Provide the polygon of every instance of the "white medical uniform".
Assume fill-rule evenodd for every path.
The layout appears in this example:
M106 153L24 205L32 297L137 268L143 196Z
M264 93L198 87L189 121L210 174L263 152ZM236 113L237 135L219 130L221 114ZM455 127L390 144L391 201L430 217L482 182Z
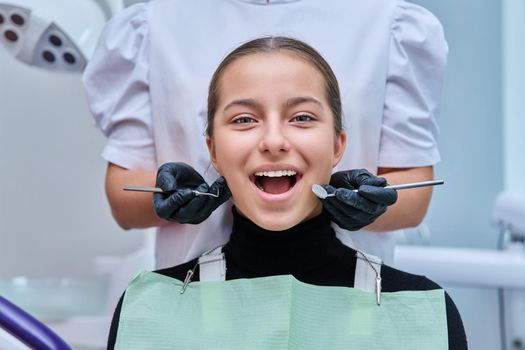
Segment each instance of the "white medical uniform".
M192 165L210 184L218 176L211 166L205 142L207 87L213 72L225 55L242 43L261 36L284 35L305 41L319 51L332 67L339 81L342 98L344 126L348 134L348 147L337 170L365 168L375 173L378 167L413 167L434 165L440 158L436 142L437 131L436 116L447 52L442 26L431 13L417 5L398 0L282 0L278 1L254 0L154 0L147 3L131 6L115 16L108 24L83 77L90 107L98 126L109 139L102 155L107 161L128 169L156 170L164 162L185 162ZM179 264L200 255L204 251L227 241L230 230L231 213L228 205L223 205L200 225L171 224L158 228L156 259L158 268ZM393 236L384 233L337 231L341 241L383 258L387 262L392 260Z

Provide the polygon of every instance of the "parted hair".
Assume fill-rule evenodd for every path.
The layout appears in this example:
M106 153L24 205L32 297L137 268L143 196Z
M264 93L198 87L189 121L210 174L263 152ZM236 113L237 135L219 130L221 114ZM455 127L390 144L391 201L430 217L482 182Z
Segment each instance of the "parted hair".
M325 82L326 96L333 116L335 132L338 134L342 132L342 110L339 86L335 75L330 66L322 56L313 48L307 44L299 40L287 37L277 36L269 36L255 39L247 42L236 48L225 57L214 72L209 86L207 106L207 127L206 132L209 137L213 137L213 122L216 111L220 93L220 80L225 69L232 63L238 59L253 54L286 51L301 58L310 63L319 70L323 77Z

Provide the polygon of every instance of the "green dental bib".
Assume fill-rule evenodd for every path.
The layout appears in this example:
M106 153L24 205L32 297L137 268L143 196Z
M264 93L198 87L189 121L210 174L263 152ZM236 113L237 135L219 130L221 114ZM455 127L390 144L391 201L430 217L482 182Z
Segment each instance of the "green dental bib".
M444 291L440 290L381 293L381 304L377 305L375 293L365 292L354 288L318 286L303 283L288 275L214 282L191 282L183 294L179 293L184 283L178 280L152 272L143 272L132 281L126 291L120 316L116 349L223 349L227 350L272 349L364 349L443 350L448 349L447 324Z

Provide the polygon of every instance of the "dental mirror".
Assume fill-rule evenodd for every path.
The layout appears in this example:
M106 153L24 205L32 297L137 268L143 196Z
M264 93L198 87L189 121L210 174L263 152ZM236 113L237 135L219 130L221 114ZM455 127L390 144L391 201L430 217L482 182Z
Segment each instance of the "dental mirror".
M336 195L334 194L328 194L327 192L321 185L317 184L313 184L312 187L312 191L318 198L323 199L327 198L328 197L332 197Z
M432 181L427 181L411 183L392 185L384 187L386 189L393 189L397 190L414 188L421 187L440 185L444 184L444 180L430 180ZM317 184L312 184L312 191L318 198L323 199L335 196L335 193L329 195L326 190L322 186ZM354 188L353 192L358 192L358 190Z

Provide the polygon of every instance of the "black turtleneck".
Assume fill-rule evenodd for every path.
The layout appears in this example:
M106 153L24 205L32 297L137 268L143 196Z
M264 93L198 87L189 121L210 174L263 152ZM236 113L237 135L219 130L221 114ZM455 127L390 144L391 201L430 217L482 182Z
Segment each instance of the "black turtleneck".
M324 212L320 215L284 231L267 231L237 213L234 208L233 213L233 227L229 242L223 248L226 260L226 279L251 278L289 274L303 282L316 285L353 287L356 261L356 251L346 246L339 241L330 225L330 218ZM383 265L381 272L383 292L392 292L406 290L426 290L439 289L440 286L423 276L412 275ZM446 294L446 306L448 325L449 349L460 350L467 349L466 337L459 313L451 298ZM155 272L183 281L188 270L195 266L197 259L180 265ZM108 342L108 349L113 349L115 343L122 299L118 303L112 322ZM197 267L192 281L199 281L199 271Z
M290 274L303 282L317 285L352 286L354 281L355 261L355 251L345 246L336 238L335 233L330 226L330 218L324 213L318 216L284 231L269 231L259 227L233 210L234 219L232 233L229 241L224 248L227 269L226 274L226 279L262 277L266 276Z

